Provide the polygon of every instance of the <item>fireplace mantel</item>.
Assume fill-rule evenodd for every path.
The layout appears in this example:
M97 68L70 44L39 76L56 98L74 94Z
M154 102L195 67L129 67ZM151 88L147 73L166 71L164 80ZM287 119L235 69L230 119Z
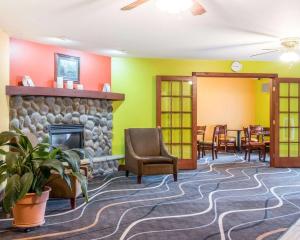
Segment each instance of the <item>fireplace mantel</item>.
M55 88L41 87L35 87L13 86L6 86L6 95L13 96L43 96L62 97L81 98L100 99L117 101L121 101L125 99L125 95L120 93L106 92L95 91L87 90L76 90Z

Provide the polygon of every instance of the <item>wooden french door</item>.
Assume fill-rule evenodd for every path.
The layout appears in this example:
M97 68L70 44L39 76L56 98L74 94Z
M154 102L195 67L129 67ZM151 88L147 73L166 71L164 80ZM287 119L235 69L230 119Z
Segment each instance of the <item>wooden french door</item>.
M196 113L197 105L197 82L196 77L170 76L157 76L157 111L156 115L157 121L157 126L162 128L163 139L170 153L178 157L179 159L179 169L193 169L197 168L197 137L196 133L197 119Z
M273 92L273 100L274 116L273 125L275 132L274 142L275 152L272 164L272 166L277 167L300 167L300 79L292 78L279 78L274 80L275 82Z

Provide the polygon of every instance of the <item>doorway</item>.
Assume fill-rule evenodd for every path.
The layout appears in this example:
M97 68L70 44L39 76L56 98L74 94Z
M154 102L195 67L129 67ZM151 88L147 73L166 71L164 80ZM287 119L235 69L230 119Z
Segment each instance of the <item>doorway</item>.
M275 129L273 123L274 118L273 103L275 99L274 98L273 93L275 82L279 75L275 74L267 74L245 73L217 73L197 72L193 72L193 76L199 78L222 78L235 79L233 78L240 79L269 79L270 83L270 104L270 116L269 122L270 128L270 162L271 166L274 166L274 158L275 150L274 145ZM224 114L225 109L221 112ZM226 101L226 99L223 100Z

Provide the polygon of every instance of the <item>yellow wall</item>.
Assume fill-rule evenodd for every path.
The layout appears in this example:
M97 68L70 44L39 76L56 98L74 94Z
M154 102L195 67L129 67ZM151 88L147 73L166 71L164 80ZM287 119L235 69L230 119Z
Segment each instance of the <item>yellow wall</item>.
M256 79L246 78L213 78L198 78L197 83L197 125L207 125L206 139L211 139L214 125L221 124L227 124L228 129L240 129L251 124L254 124L256 111L255 107L256 91Z
M10 84L9 83L9 36L4 32L0 29L0 110L1 108L0 132L6 130L8 130L9 126L9 115L8 102L8 98L5 93L5 86Z
M271 80L269 79L262 79L255 82L255 124L267 127L271 126L270 125L270 92L270 88L268 92L262 92L262 85L266 83L271 84Z

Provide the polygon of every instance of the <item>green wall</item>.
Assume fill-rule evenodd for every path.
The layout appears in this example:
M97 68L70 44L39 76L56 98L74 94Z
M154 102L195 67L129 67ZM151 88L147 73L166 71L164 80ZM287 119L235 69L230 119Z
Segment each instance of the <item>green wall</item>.
M112 91L125 93L126 97L125 102L114 102L114 118L113 122L114 126L113 135L113 154L120 154L124 152L124 129L132 127L155 127L156 123L156 118L155 113L156 109L155 104L156 98L155 79L156 75L185 75L190 76L192 72L231 72L230 67L232 61L187 60L161 59L125 58L112 58ZM291 66L278 62L265 62L243 61L243 72L254 73L277 73L282 77L300 77L300 64Z

